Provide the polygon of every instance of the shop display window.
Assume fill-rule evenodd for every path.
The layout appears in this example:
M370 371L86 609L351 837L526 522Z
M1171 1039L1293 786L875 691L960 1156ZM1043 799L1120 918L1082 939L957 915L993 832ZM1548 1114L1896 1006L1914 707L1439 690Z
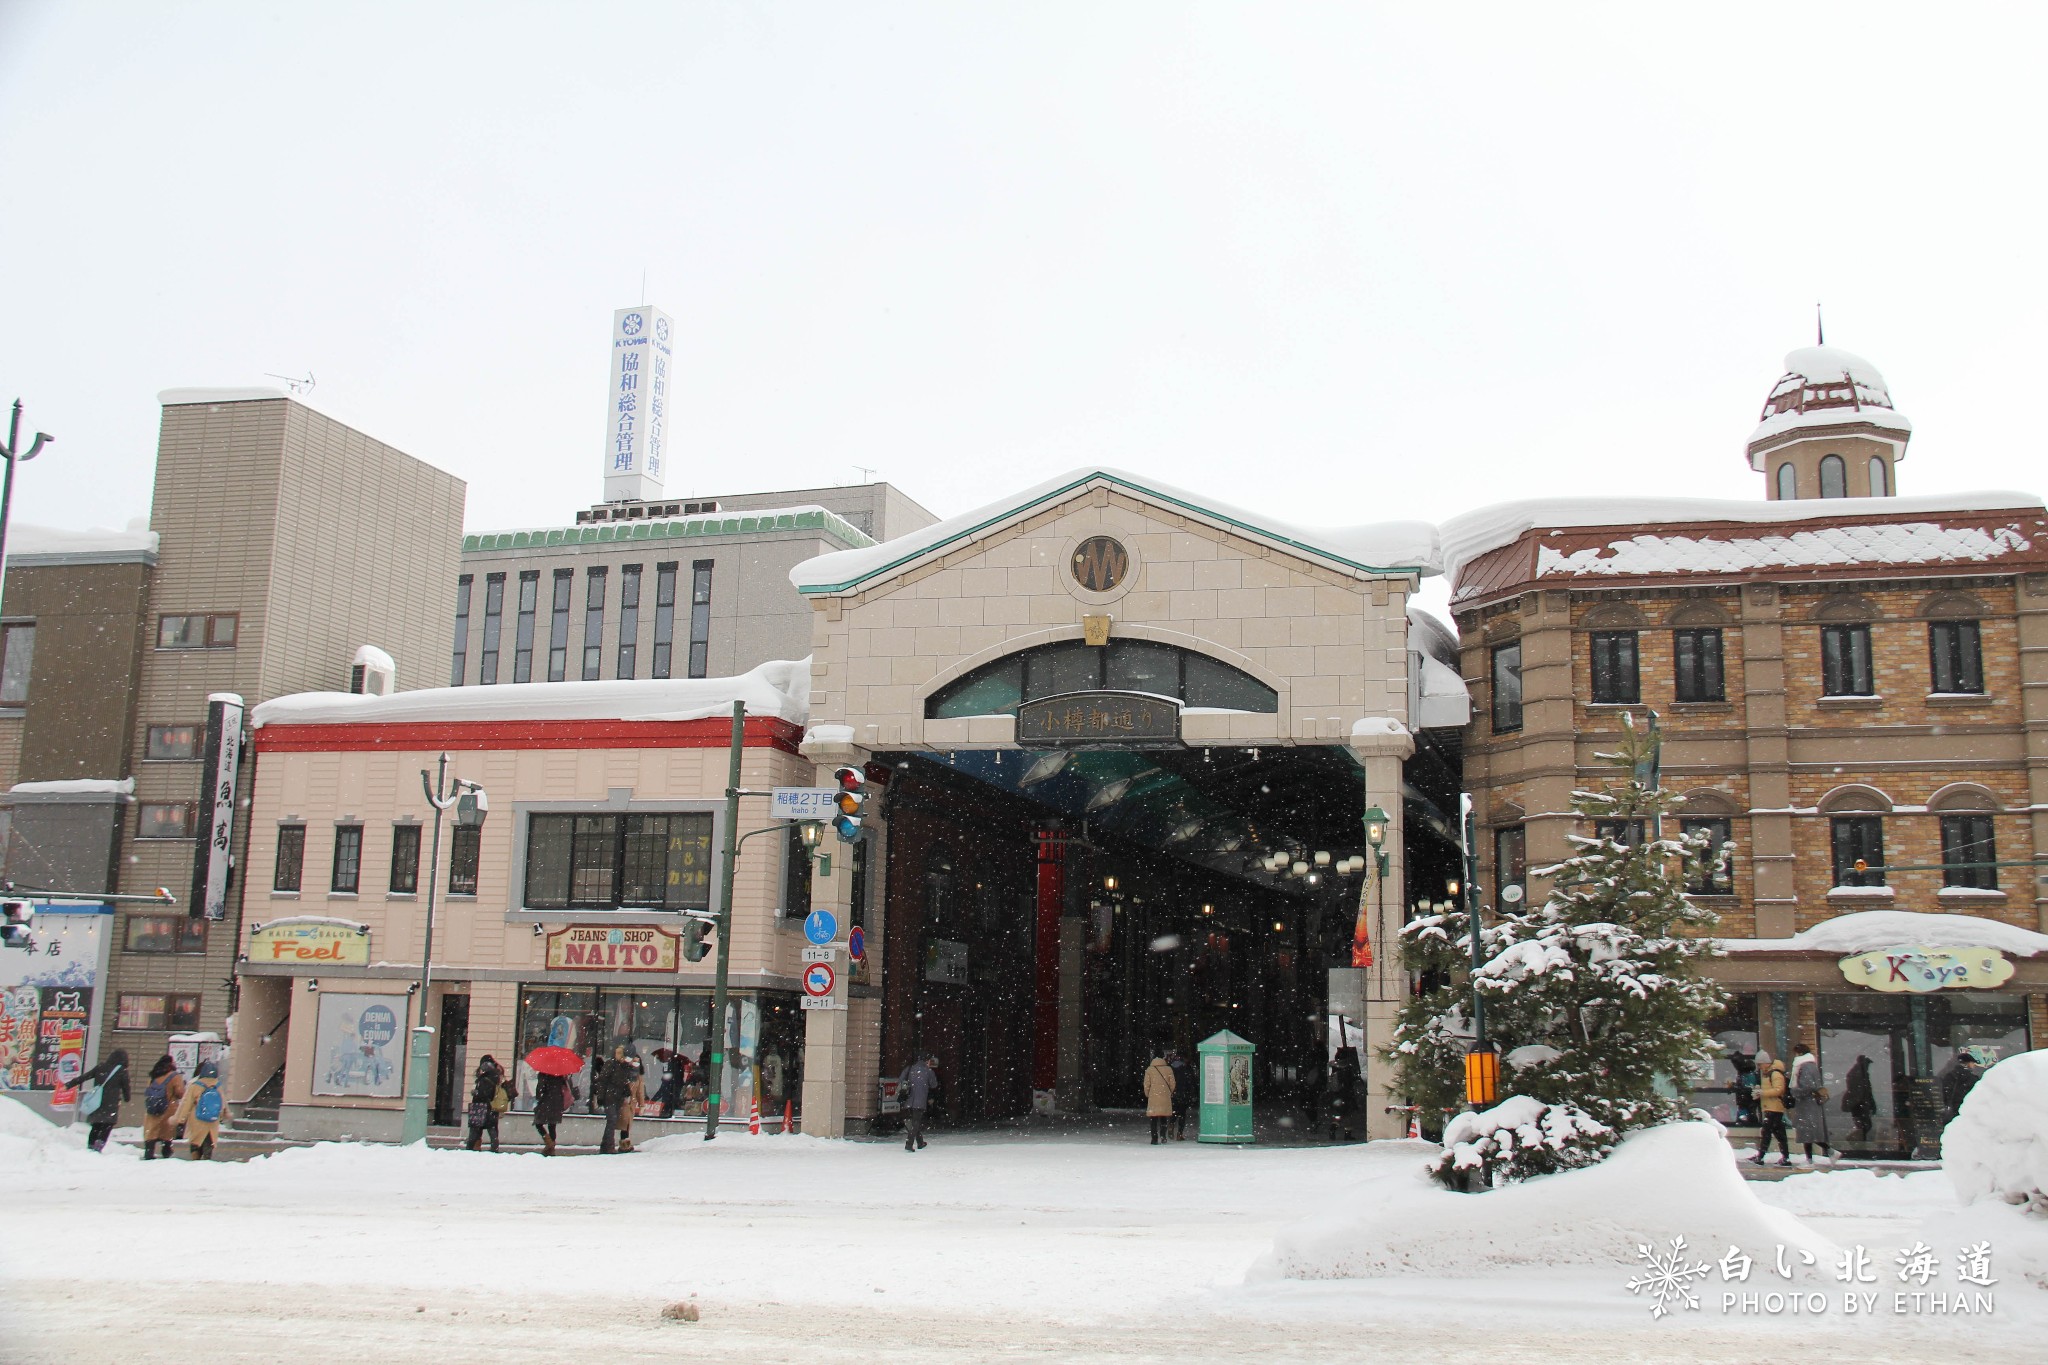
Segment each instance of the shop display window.
M1698 1063L1691 1102L1725 1126L1755 1126L1759 1121L1757 1088L1759 1081L1754 1058L1759 1044L1757 996L1751 994L1730 996L1726 1011L1707 1026L1714 1042L1713 1060Z
M1817 996L1820 1056L1829 1096L1826 1108L1831 1144L1851 1156L1902 1156L1929 1142L1952 1117L1984 1068L2031 1046L2024 995L1967 991L1920 995L1890 995L1874 992ZM1922 1113L1913 1111L1914 1081L1931 1082L1921 1088Z

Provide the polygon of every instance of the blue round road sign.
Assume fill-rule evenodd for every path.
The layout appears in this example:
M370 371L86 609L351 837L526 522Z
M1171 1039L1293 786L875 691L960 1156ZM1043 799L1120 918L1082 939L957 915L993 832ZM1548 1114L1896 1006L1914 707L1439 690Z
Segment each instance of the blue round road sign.
M830 912L822 909L811 912L804 921L804 932L808 941L816 945L823 945L831 943L837 935L837 918Z
M848 947L849 957L855 961L863 960L865 956L865 933L862 927L857 926L850 930L848 938Z

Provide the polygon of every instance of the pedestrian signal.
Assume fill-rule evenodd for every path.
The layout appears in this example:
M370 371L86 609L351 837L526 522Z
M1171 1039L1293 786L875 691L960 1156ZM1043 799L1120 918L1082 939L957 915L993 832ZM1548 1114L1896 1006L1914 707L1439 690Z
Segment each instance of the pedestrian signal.
M862 834L865 807L869 798L864 771L860 767L839 767L834 772L836 814L831 823L840 840L850 843L858 841Z
M682 948L685 959L692 962L702 961L710 951L709 939L713 929L712 924L706 920L692 918L686 924Z

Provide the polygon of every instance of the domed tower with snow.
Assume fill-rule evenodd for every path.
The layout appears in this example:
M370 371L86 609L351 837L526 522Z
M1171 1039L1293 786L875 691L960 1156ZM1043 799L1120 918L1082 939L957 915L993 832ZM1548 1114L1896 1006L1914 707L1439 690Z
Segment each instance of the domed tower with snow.
M1867 360L1837 348L1822 345L1794 350L1785 359L1786 371L1771 391L1746 451L1752 468L1765 475L1770 500L1894 496L1897 492L1896 463L1904 458L1912 424L1894 409L1884 378Z

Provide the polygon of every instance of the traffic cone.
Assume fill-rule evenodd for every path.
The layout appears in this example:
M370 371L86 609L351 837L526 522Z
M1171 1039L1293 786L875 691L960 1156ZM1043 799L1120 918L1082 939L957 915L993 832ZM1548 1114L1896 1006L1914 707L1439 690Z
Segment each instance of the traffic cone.
M761 1134L759 1080L757 1074L750 1093L749 1120L748 1128L750 1135L757 1136Z
M793 1131L793 1100L786 1098L781 1131L785 1136Z
M1419 1120L1419 1111L1411 1111L1407 1134L1407 1138L1419 1140L1422 1135Z

